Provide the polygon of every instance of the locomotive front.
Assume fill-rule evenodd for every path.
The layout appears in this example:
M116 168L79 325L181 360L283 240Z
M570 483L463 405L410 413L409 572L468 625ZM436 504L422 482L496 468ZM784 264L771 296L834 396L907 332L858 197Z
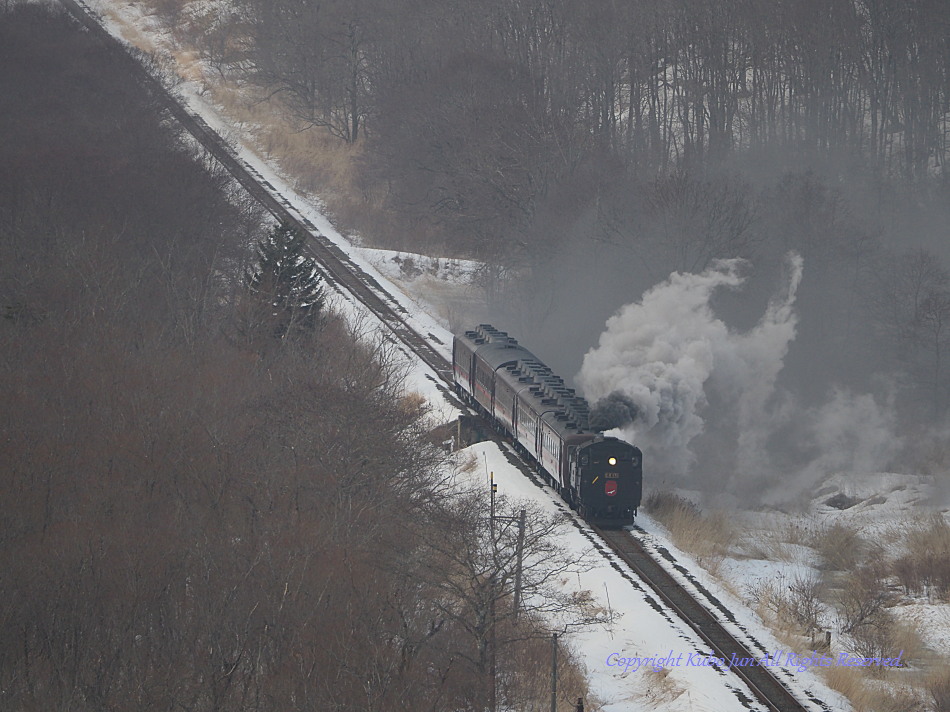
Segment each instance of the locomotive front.
M591 442L576 449L571 464L573 489L578 493L578 512L585 518L601 526L618 527L632 524L642 496L642 453L638 448L616 438L599 436Z

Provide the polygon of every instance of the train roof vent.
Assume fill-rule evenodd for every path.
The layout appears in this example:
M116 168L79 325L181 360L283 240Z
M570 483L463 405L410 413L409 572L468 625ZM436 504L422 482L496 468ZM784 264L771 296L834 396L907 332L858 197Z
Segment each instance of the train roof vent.
M476 330L481 337L491 343L506 344L510 341L510 338L506 332L497 329L490 324L480 324Z

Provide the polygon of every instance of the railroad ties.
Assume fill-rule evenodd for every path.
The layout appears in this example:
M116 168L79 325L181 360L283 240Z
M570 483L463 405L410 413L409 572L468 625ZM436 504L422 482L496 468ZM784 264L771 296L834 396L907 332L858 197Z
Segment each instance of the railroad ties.
M677 616L693 629L702 640L709 645L715 656L726 660L761 659L766 651L752 652L738 640L661 565L643 547L635 534L626 530L608 530L592 527L594 531L621 560L648 585ZM743 680L758 700L775 712L800 712L817 709L831 710L826 704L816 699L811 700L815 706L807 706L792 694L766 667L753 664L729 666L731 670Z
M449 400L466 410L453 394L451 364L421 335L406 322L407 312L402 306L307 219L296 214L288 200L275 191L259 173L239 159L230 145L202 119L193 115L129 54L121 43L112 36L86 7L75 0L59 0L75 19L109 46L120 51L128 62L129 68L163 103L172 116L223 166L241 186L278 220L294 226L311 236L308 247L323 267L324 277L350 294L388 326L394 337L431 368L443 381L438 386ZM612 531L591 527L595 534L648 585L654 590L661 599L722 657L756 657L735 638L624 530ZM771 710L778 712L799 712L830 708L819 700L812 699L814 706L806 707L763 667L732 668L746 683L755 696ZM530 468L522 462L521 470L527 473Z

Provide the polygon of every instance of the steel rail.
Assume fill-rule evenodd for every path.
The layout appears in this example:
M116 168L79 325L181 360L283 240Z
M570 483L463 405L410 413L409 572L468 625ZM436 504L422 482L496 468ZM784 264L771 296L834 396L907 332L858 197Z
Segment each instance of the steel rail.
M292 206L268 183L240 160L226 141L201 118L191 113L153 76L101 24L88 8L76 0L59 0L69 12L86 28L116 52L116 59L125 62L136 77L161 104L240 185L279 221L286 223L309 235L308 248L318 261L325 276L348 292L384 323L396 338L438 374L444 383L451 384L450 364L429 342L409 325L405 317L408 313L382 286L355 263L335 244L324 235L307 219L292 212Z
M624 530L606 530L590 524L593 530L625 564L629 567L710 647L717 657L725 660L729 669L745 682L756 698L774 712L802 712L810 709L773 675L769 668L758 664L730 664L736 661L761 660L765 653L754 654L724 627L722 623L658 562L641 544L631 532ZM825 709L831 709L819 700L811 699L815 704Z
M278 220L294 226L312 236L308 246L321 265L325 276L350 293L387 326L395 337L432 369L444 382L439 387L452 401L465 408L452 392L451 364L421 335L410 326L403 315L407 313L391 295L308 220L291 212L292 206L261 176L239 159L228 143L201 118L193 114L110 34L86 6L76 0L59 0L75 19L116 53L116 61L125 61L130 70L164 107L230 174L241 186ZM610 531L589 525L595 534L646 583L650 586L667 605L722 657L756 657L733 636L626 531ZM810 712L784 685L763 667L731 668L757 698L773 712ZM821 707L831 709L819 700L812 700Z

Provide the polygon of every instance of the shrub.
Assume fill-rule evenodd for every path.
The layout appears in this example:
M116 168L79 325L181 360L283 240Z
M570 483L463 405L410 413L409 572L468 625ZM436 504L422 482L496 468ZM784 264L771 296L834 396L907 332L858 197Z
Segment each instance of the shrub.
M820 575L813 573L802 575L797 575L789 582L786 597L789 614L793 621L804 627L807 632L822 627L821 619L824 608L821 598L825 590L825 585Z
M950 526L941 515L936 514L924 523L907 531L904 538L904 543L907 553L894 561L891 569L907 594L925 594L943 600L950 598Z
M668 529L673 543L682 550L694 555L700 564L713 572L736 538L736 532L729 516L723 512L713 512L705 515L699 507L682 496L667 492L653 492L645 499L644 508Z
M944 666L930 674L925 682L925 687L931 702L931 708L933 712L950 712L950 668Z
M816 549L829 569L834 570L845 571L853 569L859 560L863 546L863 541L855 529L840 523L835 523L830 526L819 530L813 534L810 544Z
M893 597L886 584L886 573L883 565L867 564L858 567L845 577L838 601L839 618L842 631L846 633L853 633L862 626L877 624L878 618L893 601Z

